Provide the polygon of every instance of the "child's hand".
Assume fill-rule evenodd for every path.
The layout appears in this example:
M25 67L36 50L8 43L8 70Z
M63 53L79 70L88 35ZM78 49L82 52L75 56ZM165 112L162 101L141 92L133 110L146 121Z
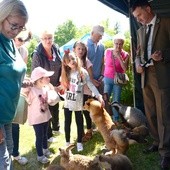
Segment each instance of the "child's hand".
M55 90L61 95L63 95L65 92L64 88L60 85L56 87L55 86Z
M105 103L103 99L102 95L99 95L98 97L98 101L101 103L102 107L105 107Z

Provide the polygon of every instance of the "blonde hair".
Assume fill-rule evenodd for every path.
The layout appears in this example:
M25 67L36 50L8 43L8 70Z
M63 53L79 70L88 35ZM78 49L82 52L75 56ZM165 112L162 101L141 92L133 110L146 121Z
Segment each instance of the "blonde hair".
M19 0L2 0L4 1L0 2L0 32L2 28L2 24L5 19L9 16L20 16L26 19L26 23L28 20L28 14L25 6L23 2Z
M50 28L46 28L42 30L41 30L39 34L39 38L45 37L43 36L45 35L50 35L54 36L54 30Z
M77 65L77 69L80 74L81 72L81 68L80 59L74 55L76 54L72 52L71 54L69 51L70 50L66 51L65 52L63 58L62 64L61 79L61 84L65 90L66 89L69 87L70 78L71 68L66 64L68 64L70 60L70 56L74 56L76 59Z

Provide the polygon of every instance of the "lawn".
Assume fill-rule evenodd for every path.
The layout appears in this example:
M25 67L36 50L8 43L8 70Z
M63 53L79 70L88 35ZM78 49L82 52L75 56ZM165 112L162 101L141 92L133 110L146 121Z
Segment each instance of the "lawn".
M34 142L35 144L35 137L34 133L33 128L26 123L26 124L22 125L20 125L20 154L28 158L29 162L24 166L19 165L16 161L13 161L14 166L14 170L45 170L48 166L49 164L45 165L40 164L42 163L37 162L37 157ZM147 155L142 153L142 150L146 147L151 143L150 138L148 138L149 143L143 144L135 144L131 145L127 153L128 158L129 157L133 164L133 169L136 170L158 170L160 169L158 165L159 161L159 157L158 153L154 153L150 154ZM95 132L92 139L84 144L84 150L79 154L87 155L93 157L98 154L101 154L104 144L103 140L101 136L98 132ZM65 145L65 139L64 135L58 135L60 136L56 136L58 142L50 144L49 147L50 151L54 153L53 157L50 160L50 164L55 164L59 164L60 157L59 155L58 148L60 147L64 147ZM61 102L60 109L60 121L61 129L64 133L64 116L62 107L62 103ZM74 115L73 117L72 126L72 130L71 134L72 138L72 142L76 140L76 128L74 119ZM73 153L76 154L76 150L73 149Z

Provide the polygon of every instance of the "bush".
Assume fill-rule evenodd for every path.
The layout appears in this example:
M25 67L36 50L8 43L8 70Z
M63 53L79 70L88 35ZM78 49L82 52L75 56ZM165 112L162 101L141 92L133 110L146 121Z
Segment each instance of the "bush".
M30 75L31 73L31 67L32 57L31 57L33 52L36 47L38 43L36 40L37 39L32 39L29 43L28 48L29 56L28 57L27 70L27 74Z

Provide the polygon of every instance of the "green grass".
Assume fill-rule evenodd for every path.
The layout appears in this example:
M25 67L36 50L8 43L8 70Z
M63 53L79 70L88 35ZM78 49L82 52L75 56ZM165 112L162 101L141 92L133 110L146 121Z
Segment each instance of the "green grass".
M29 161L25 166L19 165L18 162L14 161L13 160L14 170L45 170L48 166L49 164L45 165L43 165L37 161L36 156L37 158L35 147L35 137L34 132L32 127L26 124L24 125L20 125L20 154L23 156L27 157ZM127 156L129 157L133 164L133 169L136 170L158 170L161 168L158 166L159 162L159 158L158 153L147 154L147 155L142 153L142 150L146 147L151 143L151 139L149 137L148 139L149 143L145 144L132 144L127 152ZM104 145L103 138L98 132L94 133L94 134L92 139L86 143L84 143L84 150L79 154L87 155L93 157L98 154L102 154L102 149ZM60 157L59 155L58 148L60 147L64 147L65 145L65 139L64 135L58 135L60 136L56 136L57 140L57 142L49 145L49 149L54 153L53 157L50 160L50 164L55 164L59 164ZM75 141L76 139L76 127L74 117L74 113L73 116L71 132L71 141ZM60 109L60 120L61 130L64 131L64 120L63 109ZM77 152L74 148L72 153L76 154Z

